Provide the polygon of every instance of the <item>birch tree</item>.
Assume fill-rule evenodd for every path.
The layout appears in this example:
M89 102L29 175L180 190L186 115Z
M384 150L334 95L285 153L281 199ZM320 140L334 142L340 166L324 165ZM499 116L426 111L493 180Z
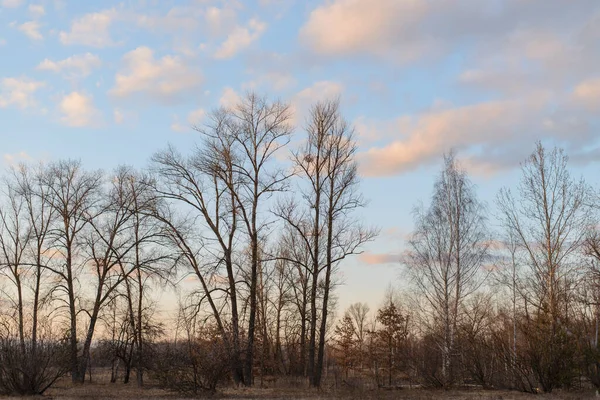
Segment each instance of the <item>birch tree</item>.
M489 235L483 204L477 199L474 186L452 153L444 156L444 166L435 183L431 202L426 209L422 206L415 209L415 229L408 243L408 248L403 260L417 291L423 298L422 316L426 317L432 330L436 333L437 343L442 355L442 384L448 387L453 381L453 361L457 328L463 316L462 311L465 300L481 286L485 275L482 271L482 266L488 257Z
M568 329L574 303L574 289L580 264L580 250L588 231L590 220L588 189L584 181L572 178L568 169L568 158L562 149L555 148L548 150L539 141L535 150L522 165L522 178L515 194L509 189L501 189L497 200L505 228L515 239L526 268L526 303L531 312L526 309L527 324L523 331L528 334L529 361L543 389L550 392L554 387L569 383L573 373L573 366L564 363L572 357L573 345L569 339Z

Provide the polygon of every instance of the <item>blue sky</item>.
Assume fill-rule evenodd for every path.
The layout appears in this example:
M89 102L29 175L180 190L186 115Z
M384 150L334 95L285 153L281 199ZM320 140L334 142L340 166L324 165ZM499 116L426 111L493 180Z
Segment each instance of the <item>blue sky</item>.
M200 124L208 111L233 102L248 89L290 101L300 131L310 102L341 95L344 116L356 127L363 190L371 205L362 212L365 220L381 228L381 235L363 254L342 266L344 284L338 291L342 310L353 301L367 301L375 308L388 284L401 282L398 261L406 235L412 230L411 209L420 200L427 201L443 153L453 147L493 212L493 200L498 188L517 183L519 162L533 149L535 140L564 147L570 155L575 174L581 174L592 184L598 183L600 87L600 2L596 0L309 0L259 0L255 1L181 0L78 1L58 0L0 0L0 154L6 167L17 162L80 158L87 167L109 170L122 163L143 167L152 153L171 143L184 150L199 140L191 125Z

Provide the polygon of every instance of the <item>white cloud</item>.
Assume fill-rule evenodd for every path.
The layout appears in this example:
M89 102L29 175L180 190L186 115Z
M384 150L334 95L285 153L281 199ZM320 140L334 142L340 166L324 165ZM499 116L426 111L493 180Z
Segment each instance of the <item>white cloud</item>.
M337 99L342 94L344 87L341 83L332 81L318 81L312 85L298 92L292 99L291 104L293 112L292 124L297 125L303 123L308 115L309 110L312 104L319 101L324 101Z
M2 0L1 5L6 8L16 8L20 7L23 3L23 0Z
M98 56L88 52L88 53L71 56L63 60L57 61L46 59L40 63L37 67L38 70L45 70L57 73L64 73L67 78L76 78L89 76L93 69L101 67L102 62Z
M129 126L135 125L138 119L138 114L130 109L114 108L112 113L114 124L120 125L122 124L126 124Z
M3 160L6 165L11 166L16 166L20 164L25 162L29 162L33 160L33 158L25 152L21 150L21 152L11 154L7 153L6 152L3 156Z
M170 127L172 131L179 132L190 132L195 127L200 125L206 114L206 111L201 108L200 109L194 110L189 113L187 119L187 124L181 123L179 116L173 114L173 121Z
M63 124L73 127L83 127L96 125L99 121L100 113L94 106L92 97L79 92L74 91L64 96L58 106L59 110L63 115L60 119Z
M36 103L34 95L37 90L45 86L44 82L35 81L28 78L3 78L0 82L0 108L5 108L11 106L15 106L22 109L33 107Z
M256 19L251 19L246 27L238 26L230 33L225 41L214 54L214 57L218 59L227 59L232 57L249 46L260 37L266 28L266 24Z
M318 81L311 86L304 89L297 93L295 97L303 102L306 101L316 101L325 100L339 96L343 90L343 85L338 82L330 81Z
M189 126L181 124L181 123L178 116L174 116L173 118L174 118L173 122L171 124L170 129L176 132L186 132L190 131L191 128Z
M403 48L404 58L413 59L422 54L426 45L426 39L413 37L413 33L418 27L427 14L427 2L423 0L378 0L376 7L371 0L335 0L318 7L312 11L306 24L301 28L300 35L301 41L317 53L329 55L341 55L359 53L373 53L381 55L398 46Z
M144 14L136 16L136 22L141 28L153 30L161 29L171 31L183 29L190 30L197 28L200 22L198 16L187 7L174 7L168 11L166 15L148 15Z
M114 121L116 124L120 124L123 123L124 119L124 115L122 111L118 109L115 109L113 113Z
M526 156L535 140L542 139L553 139L567 149L582 149L585 144L589 144L591 131L589 126L585 123L585 116L578 120L576 110L570 110L571 105L560 97L556 97L540 92L522 96L518 99L501 100L477 103L465 106L435 109L415 115L408 115L400 117L390 123L382 124L388 132L376 132L377 139L387 139L387 143L370 147L359 154L360 168L361 173L366 176L390 176L410 171L437 161L442 154L453 148L458 151L468 167L476 173L487 175L509 168L513 168ZM553 111L554 107L560 110L568 110L564 115ZM577 155L584 157L584 153Z
M319 5L311 12L299 35L300 40L309 50L327 57L373 55L401 62L421 61L429 57L439 57L450 54L458 49L465 55L465 48L476 47L491 53L497 50L498 40L509 34L517 38L522 30L526 35L528 30L551 32L558 38L569 35L568 29L575 23L581 27L580 20L597 14L600 4L593 0L581 0L574 7L565 8L562 0L506 0L499 2L487 2L479 0L437 0L433 2L426 0L379 0L375 3L371 0L331 0ZM527 49L529 57L546 58L560 50L560 41L535 43ZM566 61L554 58L561 63Z
M16 29L20 31L30 38L34 40L43 40L44 38L40 31L41 25L36 21L29 21L19 25L14 25Z
M126 97L136 94L144 94L163 101L171 101L198 88L202 81L202 76L198 71L189 67L181 57L168 55L155 60L153 51L147 47L140 47L124 55L123 60L125 67L115 76L115 85L109 92L115 97Z
M244 89L248 88L254 90L260 87L266 87L270 91L279 92L294 86L297 82L293 74L289 72L272 70L268 72L260 72L257 78L244 84L243 87ZM250 74L253 71L249 71Z
M0 39L0 47L5 45L7 43L5 39L1 38Z
M600 78L591 78L580 83L574 88L573 94L575 101L584 107L592 111L596 111L600 110Z
M209 6L204 12L204 20L208 29L208 33L212 36L217 37L226 35L234 29L236 25L236 18L237 12L235 4L233 2L225 4L222 8L214 6Z
M43 5L39 4L31 4L27 7L30 13L34 18L38 18L44 15L45 15L45 10Z
M203 120L206 115L206 111L202 108L195 110L191 111L188 115L187 122L192 126L199 126L200 124Z
M233 89L230 87L225 87L219 101L220 106L225 107L232 107L239 103L241 98L239 94Z
M110 9L99 12L87 14L73 21L69 32L61 31L59 35L60 41L65 45L83 45L100 48L117 44L111 39L110 30L111 25L119 15L116 9Z

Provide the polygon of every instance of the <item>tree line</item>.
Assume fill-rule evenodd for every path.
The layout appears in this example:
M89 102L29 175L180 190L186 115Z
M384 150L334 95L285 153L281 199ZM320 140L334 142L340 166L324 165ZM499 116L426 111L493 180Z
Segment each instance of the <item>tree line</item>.
M349 308L336 328L334 349L346 375L355 378L369 376L379 385L416 384L444 388L473 384L479 387L513 389L532 393L600 386L600 350L598 346L600 261L600 234L597 216L600 200L596 191L582 180L572 176L564 149L546 147L539 141L529 157L522 162L518 186L501 189L495 198L495 211L478 199L475 186L452 152L444 156L444 165L434 184L432 196L428 204L420 204L413 210L414 227L400 261L408 288L400 295L388 294L385 303L374 315L367 318L366 339L364 322L368 307L359 304Z
M111 381L134 379L140 387L149 379L167 388L191 392L214 391L218 384L271 385L278 380L295 378L315 388L330 385L389 387L409 385L448 387L467 384L531 391L576 387L585 383L600 385L598 338L598 270L600 239L594 217L599 200L590 187L570 176L565 153L559 149L547 149L540 143L523 165L520 186L500 191L495 215L478 199L475 186L452 153L446 155L429 204L414 208L415 226L400 262L410 288L400 294L389 292L380 308L372 315L367 304L354 303L338 320L334 316L339 267L379 233L360 219L359 210L368 204L361 193L356 157L357 147L354 129L343 117L338 100L314 103L302 128L293 127L290 104L249 93L232 106L210 112L204 125L193 128L200 134L197 146L183 153L171 146L152 154L146 169L121 166L110 172L86 170L79 161L67 160L9 168L2 182L0 221L0 393L40 394L66 375L75 383L83 383L96 367L110 371ZM161 317L156 295L167 289L180 293L177 316ZM183 279L192 290L180 291Z
M156 317L152 292L185 276L193 277L194 289L181 298L177 328L186 333L189 347L180 359L199 356L193 348L202 333L212 335L211 351L220 352L212 362L227 360L222 369L235 384L252 386L257 365L264 370L268 362L280 362L278 374L287 369L310 377L311 386L320 386L335 270L343 259L360 251L361 245L375 238L376 230L363 226L353 212L365 205L358 188L354 131L341 115L338 101L318 102L311 109L301 146L284 161L293 130L290 105L250 93L233 107L214 110L203 127L196 127L201 139L197 147L184 155L171 146L154 154L144 171L123 166L110 173L85 170L79 161L65 160L36 166L22 165L10 169L4 178L0 226L2 293L0 388L13 393L42 393L66 372L74 382L83 382L94 359L109 358L115 381L118 365L124 366L126 382L133 371L140 386L158 351L181 351L176 341L152 346L171 334ZM195 374L190 387L199 390L216 385ZM182 388L185 372L173 371ZM220 369L210 365L208 373ZM174 377L159 375L169 382Z

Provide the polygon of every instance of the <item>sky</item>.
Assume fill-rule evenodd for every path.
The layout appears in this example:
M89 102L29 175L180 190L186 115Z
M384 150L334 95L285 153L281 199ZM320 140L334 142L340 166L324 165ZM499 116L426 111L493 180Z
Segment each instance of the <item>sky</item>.
M494 199L499 188L518 184L520 162L532 151L536 140L567 150L574 175L582 175L590 184L598 185L600 151L600 0L185 0L85 0L0 0L0 155L3 166L68 158L80 159L87 168L110 170L122 163L143 168L153 153L171 144L185 152L200 139L193 129L215 108L234 104L240 95L252 91L290 102L299 134L311 103L340 96L343 115L356 128L361 188L370 205L359 213L367 223L381 228L381 235L366 247L364 253L342 263L340 277L343 284L337 289L340 310L357 301L368 302L372 308L380 304L385 288L405 285L399 259L412 228L412 208L422 200L426 205L444 153L453 148L476 184L479 197L489 205L490 229L495 229Z

